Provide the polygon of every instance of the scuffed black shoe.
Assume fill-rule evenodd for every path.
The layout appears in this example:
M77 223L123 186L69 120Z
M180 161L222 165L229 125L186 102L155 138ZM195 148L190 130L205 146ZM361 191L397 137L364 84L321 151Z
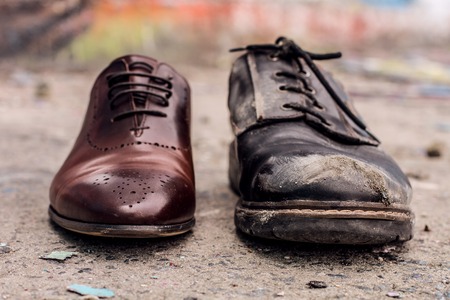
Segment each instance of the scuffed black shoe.
M315 65L314 60L338 58L340 53L316 54L305 51L291 40L281 37L273 44L253 45L233 50L247 52L236 60L232 68L229 84L229 105L232 126L236 137L230 148L229 176L232 189L241 197L236 207L235 222L238 229L250 235L266 238L318 243L359 244L376 244L411 240L414 216L409 207L412 190L407 178L394 161L379 148L379 141L366 128L343 89L329 74L321 70Z

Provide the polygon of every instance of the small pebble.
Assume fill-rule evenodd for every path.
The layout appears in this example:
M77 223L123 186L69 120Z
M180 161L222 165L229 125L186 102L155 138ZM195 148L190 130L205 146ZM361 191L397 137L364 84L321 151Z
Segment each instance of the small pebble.
M286 292L282 291L278 293L274 296L279 297L284 297L285 293Z
M308 288L315 288L313 289L320 288L327 288L327 284L325 282L321 281L311 281L306 284L310 287Z
M5 243L0 243L0 254L3 254L11 252L12 249Z
M430 232L431 231L428 225L425 225L424 230L426 232Z
M395 298L400 298L400 296L401 296L399 292L391 291L393 292L389 292L386 294L388 297Z
M427 156L431 158L434 158L441 157L445 147L441 142L435 142L433 143L427 147L426 152Z

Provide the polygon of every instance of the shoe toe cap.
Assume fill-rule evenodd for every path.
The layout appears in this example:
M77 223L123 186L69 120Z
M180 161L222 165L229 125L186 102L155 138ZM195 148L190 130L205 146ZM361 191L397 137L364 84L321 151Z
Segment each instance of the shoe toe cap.
M195 195L193 183L178 175L166 171L144 170L130 170L116 170L104 172L98 172L79 177L62 187L52 202L52 206L57 213L66 218L83 222L107 224L136 225L165 225L185 222L193 218L195 207Z
M298 199L304 200L345 201L356 201L381 202L387 205L394 203L406 204L410 200L411 189L406 179L399 169L387 170L353 157L336 154L322 155L314 154L304 156L296 155L279 157L273 156L267 159L260 167L253 182L253 192L252 199L260 199L260 201L274 201Z

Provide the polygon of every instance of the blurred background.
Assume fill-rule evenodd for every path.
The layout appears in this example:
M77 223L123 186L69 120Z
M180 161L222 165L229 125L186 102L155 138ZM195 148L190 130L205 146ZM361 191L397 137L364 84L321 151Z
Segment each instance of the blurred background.
M379 54L406 58L426 52L429 58L444 63L450 47L450 1L444 0L348 0L334 1L312 0L178 0L1 0L0 5L0 56L2 60L29 62L39 58L39 62L56 61L84 67L101 64L125 53L142 53L175 63L179 62L215 66L229 65L230 57L227 52L229 48L251 43L272 42L278 35L285 35L293 38L305 48L317 51L342 49L346 53Z
M144 54L172 64L185 73L199 72L194 68L204 68L227 72L236 56L228 53L228 49L253 43L271 43L280 35L285 35L295 40L305 49L315 52L340 51L344 53L343 59L327 62L327 67L337 72L359 76L380 78L390 82L413 83L400 91L396 85L384 95L393 98L427 98L450 99L450 0L343 0L339 1L303 0L137 0L1 0L0 6L0 77L21 87L31 87L38 98L45 98L51 84L47 81L39 80L40 74L54 70L97 72L116 57L129 53ZM372 97L377 90L368 90L363 81L355 80L349 88L349 94ZM0 91L0 105L9 103L10 91Z

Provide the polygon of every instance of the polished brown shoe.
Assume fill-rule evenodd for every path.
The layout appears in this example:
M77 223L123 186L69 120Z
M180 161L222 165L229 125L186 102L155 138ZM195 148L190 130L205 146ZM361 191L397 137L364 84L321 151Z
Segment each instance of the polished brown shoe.
M275 44L253 45L238 49L246 51L233 65L229 82L229 105L232 125L236 138L231 144L229 176L232 189L240 195L235 214L235 222L238 229L247 234L265 238L320 243L363 244L376 244L394 241L405 241L411 239L414 217L409 206L412 190L407 178L394 161L379 148L379 142L367 129L340 85L334 81L331 75L320 70L313 60L339 58L341 53L315 54L303 50L291 40L280 37Z
M195 196L195 188L190 139L190 90L187 81L170 66L147 57L134 55L121 57L112 62L98 77L91 92L91 99L81 132L71 152L52 182L50 190L50 202L49 213L52 220L64 228L85 234L116 237L136 237L140 238L176 235L188 231L194 226Z

